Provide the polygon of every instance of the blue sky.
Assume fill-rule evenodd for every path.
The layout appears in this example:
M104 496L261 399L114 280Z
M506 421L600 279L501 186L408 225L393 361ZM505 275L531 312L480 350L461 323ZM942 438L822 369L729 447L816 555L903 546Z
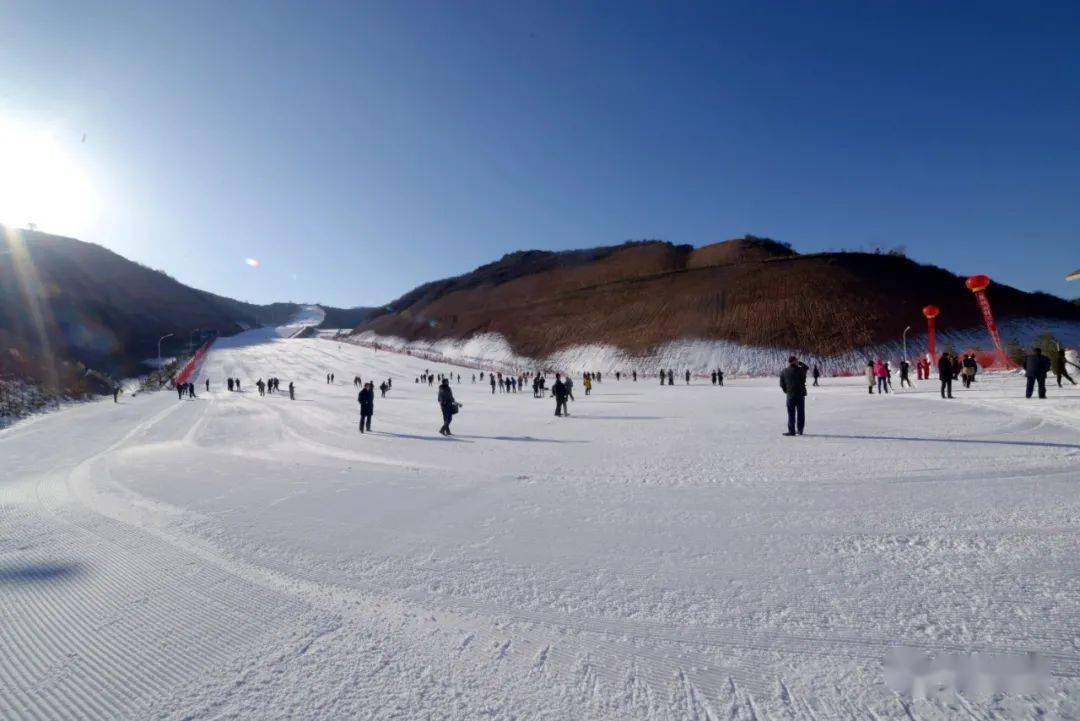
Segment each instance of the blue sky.
M1080 3L737 3L303 2L61 3L38 0L0 5L5 40L0 49L0 119L48 129L67 158L85 171L95 187L95 217L76 233L197 287L251 301L298 300L348 306L386 303L419 283L459 273L518 249L588 247L647 237L699 245L749 233L785 240L801 251L905 246L910 257L964 273L980 272L1025 289L1080 296L1062 277L1080 264Z

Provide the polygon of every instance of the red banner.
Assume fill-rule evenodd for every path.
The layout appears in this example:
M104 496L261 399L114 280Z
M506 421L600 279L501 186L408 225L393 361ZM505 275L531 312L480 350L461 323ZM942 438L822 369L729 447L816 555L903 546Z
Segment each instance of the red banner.
M928 332L928 353L931 363L936 363L937 361L935 342L935 318L931 317L927 318Z
M188 382L194 376L206 353L216 338L213 338L200 347L179 373L176 379L176 385Z
M1002 346L999 333L993 318L991 309L988 298L984 292L979 291L975 293L980 308L989 333L1004 366L1008 367L1009 363Z

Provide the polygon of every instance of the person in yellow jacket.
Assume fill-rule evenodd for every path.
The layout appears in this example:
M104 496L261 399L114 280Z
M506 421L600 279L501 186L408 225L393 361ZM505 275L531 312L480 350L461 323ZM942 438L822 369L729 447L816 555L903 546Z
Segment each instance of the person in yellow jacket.
M583 385L585 389L585 394L586 396L590 395L592 387L592 381L589 373L585 373L583 377Z

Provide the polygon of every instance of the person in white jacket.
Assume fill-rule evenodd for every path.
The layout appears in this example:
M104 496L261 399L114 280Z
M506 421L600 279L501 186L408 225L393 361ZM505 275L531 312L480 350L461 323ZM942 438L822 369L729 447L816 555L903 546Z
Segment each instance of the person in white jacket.
M872 395L874 393L875 379L875 370L873 361L868 361L866 366L865 375L868 386L869 393Z

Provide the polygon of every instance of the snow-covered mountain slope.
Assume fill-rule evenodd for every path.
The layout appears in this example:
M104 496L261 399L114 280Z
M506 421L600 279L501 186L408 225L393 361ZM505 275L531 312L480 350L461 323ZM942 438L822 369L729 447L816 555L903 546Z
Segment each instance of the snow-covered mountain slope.
M939 401L934 383L890 396L868 396L860 380L831 379L809 392L807 437L783 439L784 400L773 378L668 387L605 377L588 398L578 382L570 418L554 418L552 402L471 383L473 370L321 339L286 339L252 332L216 344L204 364L195 401L160 393L74 407L0 431L0 719L178 719L479 718L580 719L1075 718L1080 712L1077 573L1080 554L1080 390L1052 388L1048 401L1025 401L1017 378L991 375L952 402ZM976 649L1026 660L1031 651L1052 673L1047 691L1024 695L909 700L886 687L881 663L896 645L933 653ZM453 392L464 404L451 439L441 438L433 388L413 382L427 369L462 375ZM355 377L394 380L388 398L375 400L374 434L358 434ZM256 394L254 380L274 376L296 383L297 396ZM241 377L244 393L225 392L224 377Z
M464 340L448 339L433 341L405 339L366 331L349 336L348 341L371 347L376 346L445 361L512 372L542 368L578 374L587 370L609 373L619 370L655 375L659 367L705 375L717 368L734 375L758 376L775 374L793 352L808 362L819 364L827 376L861 373L867 359L881 358L892 361L895 368L904 357L903 339L833 355L806 354L797 348L774 348L747 346L723 340L687 339L663 344L643 353L632 354L610 345L597 344L572 346L542 358L529 358L514 352L506 338L494 333L482 334ZM999 327L1002 338L1029 345L1040 335L1048 332L1069 348L1080 348L1080 323L1053 319L1019 318L1005 320ZM977 351L992 355L994 348L985 328L975 327L970 329L948 331L937 334L937 347L939 351L952 347L958 352ZM913 359L925 352L927 341L925 334L915 332L907 337L908 358Z

